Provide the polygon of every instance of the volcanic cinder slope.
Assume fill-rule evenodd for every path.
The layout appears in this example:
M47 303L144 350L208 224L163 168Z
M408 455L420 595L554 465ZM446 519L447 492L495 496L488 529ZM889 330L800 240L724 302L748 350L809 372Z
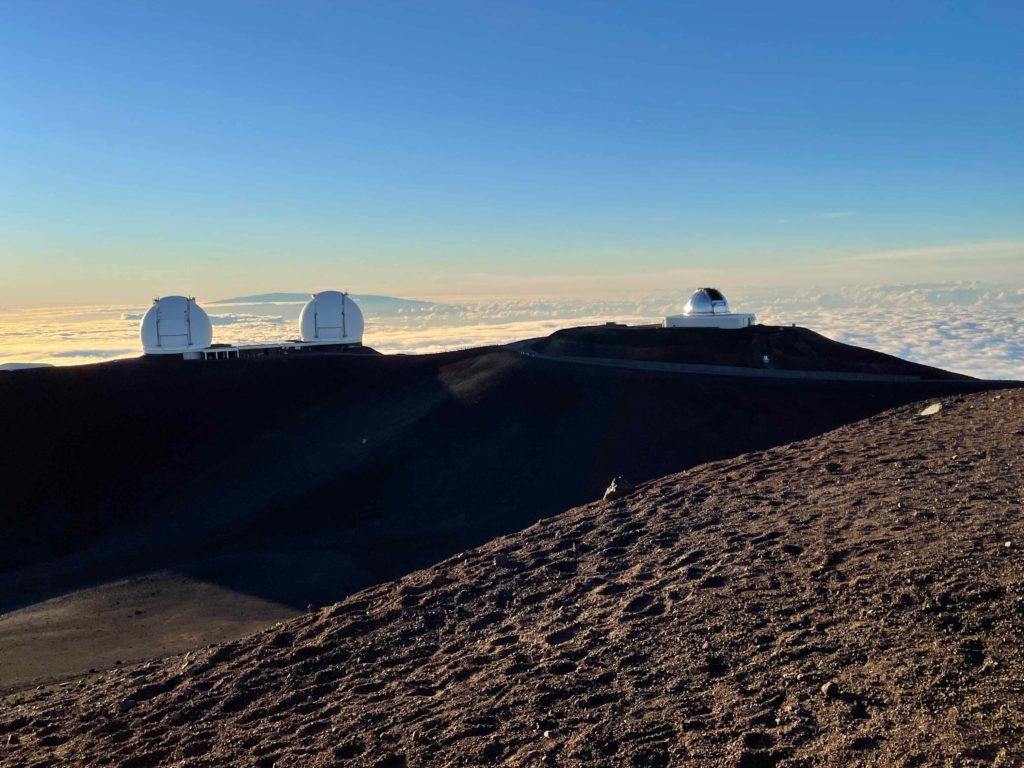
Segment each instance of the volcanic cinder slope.
M756 325L740 329L696 328L665 328L654 326L605 325L563 329L534 344L536 351L551 355L632 360L638 362L660 362L734 366L746 368L917 377L928 380L967 378L944 370L911 362L873 350L837 342L806 328Z
M0 442L9 447L0 466L0 675L0 689L37 684L238 637L304 609L309 602L328 604L369 585L393 579L599 496L615 474L642 481L704 463L814 435L895 406L940 394L976 392L998 385L928 369L929 381L783 381L616 370L525 356L500 347L425 356L332 356L199 362L141 360L3 375L0 379ZM804 339L796 357L801 365L869 363L873 373L919 374L919 366L789 329L761 328L733 337L739 355L759 360L761 336ZM634 336L647 343L690 335L640 328Z
M646 484L626 498L584 506L251 637L165 661L88 677L71 686L8 696L0 720L0 746L5 766L90 765L422 766L532 765L683 766L1020 765L1024 759L1024 391L1006 390L944 400L938 414L921 416L922 404L897 409L807 440L702 466Z

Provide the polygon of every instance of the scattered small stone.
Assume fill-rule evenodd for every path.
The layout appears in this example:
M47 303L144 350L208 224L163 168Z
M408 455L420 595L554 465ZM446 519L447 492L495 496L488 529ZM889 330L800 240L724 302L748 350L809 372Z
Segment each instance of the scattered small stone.
M838 684L834 681L827 681L821 688L821 692L824 697L830 699L834 699L839 697L840 691Z
M543 734L544 738L549 739L554 739L557 735L557 731L553 730L554 729L544 730Z
M190 655L186 655L181 668L182 675L194 675L205 671L211 667L212 663L206 659L191 659Z
M424 586L428 589L438 589L442 587L447 586L452 583L452 579L444 573L438 573Z
M494 566L501 568L510 568L512 564L511 558L505 552L500 552L494 556Z
M117 705L117 711L121 713L125 713L131 710L135 706L135 702L131 697L124 699Z
M934 403L929 405L922 410L919 415L924 416L929 416L934 415L940 412L942 408L941 403Z
M635 485L623 476L616 476L606 490L603 497L604 500L613 500L621 498L631 493L635 490Z

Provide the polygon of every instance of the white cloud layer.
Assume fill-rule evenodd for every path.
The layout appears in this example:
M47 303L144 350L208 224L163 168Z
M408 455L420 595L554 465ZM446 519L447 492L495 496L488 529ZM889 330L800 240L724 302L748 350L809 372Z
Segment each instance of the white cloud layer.
M918 362L981 377L1024 379L1024 287L987 285L961 282L849 288L834 290L726 289L735 310L756 312L761 323L802 325L842 342L868 347ZM680 311L689 291L678 290L641 294L615 299L517 299L367 311L365 342L385 353L425 353L506 342L548 334L560 328L614 321L633 323L659 322L665 315ZM143 307L78 307L56 309L0 310L0 363L31 362L65 365L139 355L137 330ZM218 342L239 343L272 342L293 336L301 303L231 306L208 306Z

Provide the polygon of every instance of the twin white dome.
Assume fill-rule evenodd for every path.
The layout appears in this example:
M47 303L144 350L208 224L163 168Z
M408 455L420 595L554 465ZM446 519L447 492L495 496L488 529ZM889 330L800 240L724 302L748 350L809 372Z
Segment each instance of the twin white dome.
M301 339L305 342L341 343L348 344L361 343L364 325L362 314L355 302L347 294L336 291L324 291L313 295L302 310L299 322Z
M179 354L193 352L209 347L212 342L212 324L206 312L197 305L194 297L169 296L155 299L153 304L145 314L140 325L140 334L145 354Z
M192 297L166 296L155 300L141 321L140 332L144 353L148 355L173 354L192 356L212 345L212 324L210 318ZM308 343L341 344L361 344L364 326L362 313L356 304L347 294L336 291L324 291L314 295L302 309L299 322L301 341Z

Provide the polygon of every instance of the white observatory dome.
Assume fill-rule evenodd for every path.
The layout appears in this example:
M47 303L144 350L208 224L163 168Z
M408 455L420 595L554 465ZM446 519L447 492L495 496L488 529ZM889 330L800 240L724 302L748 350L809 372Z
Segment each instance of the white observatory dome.
M730 309L727 301L722 293L717 288L698 288L690 297L683 310L683 316L730 314Z
M194 298L181 296L169 296L155 299L140 323L140 335L145 354L181 354L197 351L209 347L212 342L212 324L207 314L196 302Z
M319 342L341 344L361 344L364 325L361 311L354 301L345 293L334 291L324 291L314 294L301 312L299 323L301 339L305 342Z

